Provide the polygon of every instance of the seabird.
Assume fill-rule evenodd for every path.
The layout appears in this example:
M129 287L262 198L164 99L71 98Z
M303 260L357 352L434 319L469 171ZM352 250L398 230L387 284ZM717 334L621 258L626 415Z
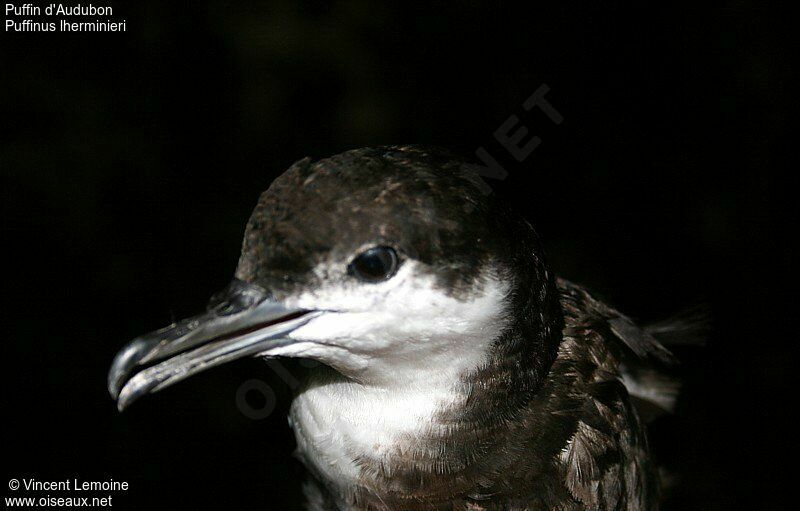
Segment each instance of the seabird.
M133 340L116 355L107 382L120 411L145 394L156 392L205 369L245 356L310 358L320 362L292 402L290 416L299 454L311 475L305 489L308 510L650 510L658 508L658 480L637 401L668 408L676 390L649 369L670 361L672 356L649 333L581 287L555 276L548 266L536 232L526 220L506 207L461 160L443 151L413 146L389 146L352 150L317 162L307 158L296 162L262 194L246 228L241 255L232 285L212 299L206 312Z

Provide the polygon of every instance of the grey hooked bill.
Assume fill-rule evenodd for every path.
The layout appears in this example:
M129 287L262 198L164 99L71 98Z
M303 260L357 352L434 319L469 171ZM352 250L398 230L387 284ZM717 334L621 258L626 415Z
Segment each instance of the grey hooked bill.
M164 328L134 339L117 353L108 374L108 389L121 411L142 396L159 391L199 372L239 358L257 355L265 351L294 343L287 335L323 312L287 307L271 299L270 295L261 287L235 279L226 290L212 298L207 311L203 314L182 320Z

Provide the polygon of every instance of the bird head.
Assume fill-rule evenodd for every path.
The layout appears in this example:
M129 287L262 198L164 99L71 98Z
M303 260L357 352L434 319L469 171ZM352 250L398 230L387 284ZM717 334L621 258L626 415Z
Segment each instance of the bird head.
M109 374L109 389L121 410L139 397L164 388L202 370L245 356L284 356L316 359L354 380L371 385L423 383L431 378L449 377L484 365L503 338L506 350L520 349L520 340L506 334L517 322L534 334L526 344L535 365L549 364L555 354L554 326L557 322L553 278L545 267L537 239L530 225L507 211L495 196L485 194L478 177L448 153L414 147L390 147L353 150L315 163L306 158L294 164L263 193L247 225L235 279L225 291L213 297L206 312L133 340L117 354Z

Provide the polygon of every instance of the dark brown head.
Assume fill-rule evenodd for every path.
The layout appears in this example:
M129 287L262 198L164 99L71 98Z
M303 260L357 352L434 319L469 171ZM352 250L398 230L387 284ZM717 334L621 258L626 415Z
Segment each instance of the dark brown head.
M136 340L119 354L109 378L112 394L119 395L121 407L145 392L157 390L207 367L244 355L293 356L316 358L353 379L380 384L424 378L446 366L458 374L484 365L491 354L528 352L532 374L539 375L552 362L560 335L560 316L551 273L547 271L536 234L527 222L508 211L494 195L486 195L476 175L450 154L422 148L393 146L355 150L315 162L307 158L295 163L263 193L249 221L234 284L205 314ZM131 378L135 369L145 369Z

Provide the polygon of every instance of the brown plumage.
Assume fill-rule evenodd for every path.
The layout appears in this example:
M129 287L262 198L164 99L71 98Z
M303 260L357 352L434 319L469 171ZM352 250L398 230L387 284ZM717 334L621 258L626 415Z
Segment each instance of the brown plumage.
M473 510L650 511L658 506L658 478L634 397L659 409L669 405L676 387L656 371L657 366L670 363L671 355L646 331L578 286L555 277L548 267L538 238L531 225L477 183L477 176L449 153L417 147L392 146L353 150L321 161L299 160L263 193L247 227L235 283L211 311L136 340L120 352L109 375L109 387L122 408L138 397L219 363L244 355L311 356L331 366L318 369L291 408L300 455L314 477L305 488L309 510ZM379 278L366 281L353 266L373 251L386 257L369 262ZM384 435L369 436L370 418ZM153 363L134 377L132 372Z
M499 510L624 511L655 510L658 506L659 483L656 466L649 451L645 428L620 377L620 364L638 358L645 364L650 356L664 362L671 356L644 330L634 329L629 319L596 299L579 286L559 278L556 288L564 321L561 340L556 357L541 387L520 400L508 395L518 383L514 375L523 364L510 363L499 345L492 362L485 370L470 375L463 382L463 391L469 394L470 410L449 410L437 417L437 434L407 442L417 447L410 452L397 451L389 463L367 458L359 460L363 474L360 487L347 496L350 510ZM339 510L320 482L311 480L305 487L309 510ZM628 337L619 337L612 325L624 321Z

